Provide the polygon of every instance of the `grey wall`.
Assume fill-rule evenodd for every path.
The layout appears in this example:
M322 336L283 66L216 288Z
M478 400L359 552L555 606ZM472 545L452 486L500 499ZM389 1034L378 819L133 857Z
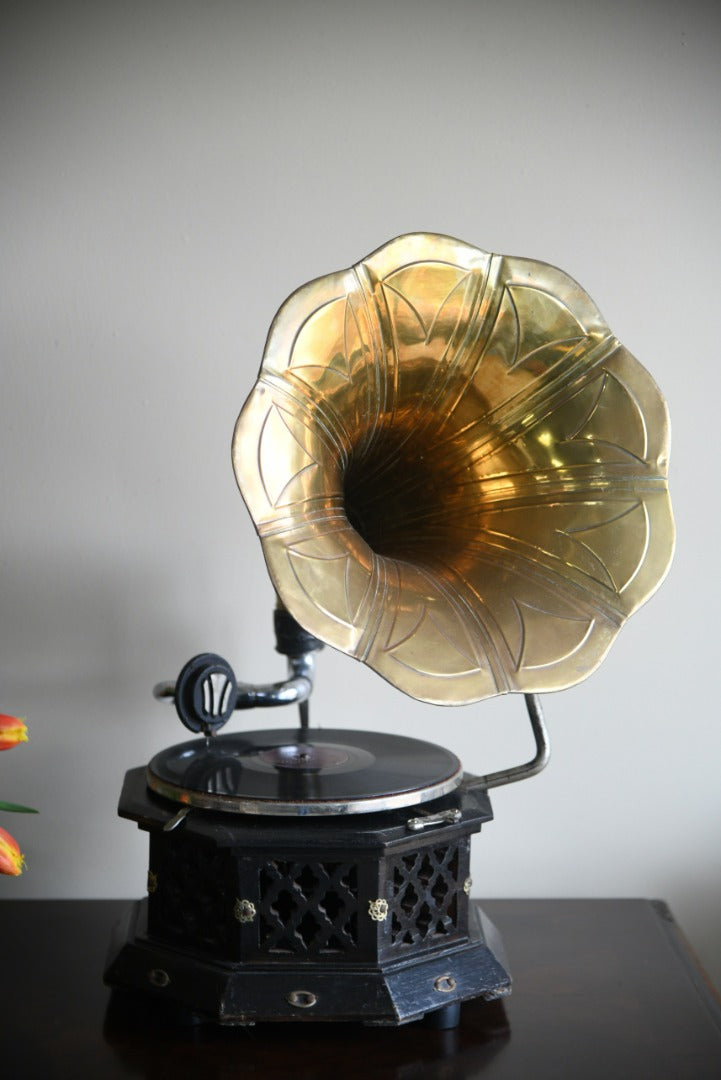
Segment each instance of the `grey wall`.
M145 838L114 815L123 772L185 733L149 691L198 650L226 653L241 677L272 680L283 672L270 635L272 595L258 544L232 477L228 449L235 416L256 374L268 325L278 305L299 283L355 261L394 235L413 230L446 232L490 250L540 258L564 268L593 295L617 335L653 374L669 399L674 429L671 479L679 531L677 560L663 589L627 626L600 671L576 689L545 699L555 758L542 777L495 794L496 819L475 845L475 891L484 896L658 896L666 898L717 981L721 971L717 681L719 399L718 329L720 17L715 3L460 2L19 4L5 7L0 65L2 286L0 433L0 710L28 716L31 744L0 756L0 797L38 805L38 818L3 818L27 852L28 870L19 880L0 878L0 897L130 897L144 893ZM530 751L521 701L513 697L451 712L413 703L347 657L324 652L314 704L319 722L382 727L442 741L479 773L516 762Z

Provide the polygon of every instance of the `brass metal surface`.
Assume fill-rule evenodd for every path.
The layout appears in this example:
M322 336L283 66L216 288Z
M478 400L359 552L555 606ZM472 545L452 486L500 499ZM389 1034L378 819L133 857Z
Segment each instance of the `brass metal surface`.
M284 302L271 327L259 378L237 421L232 460L239 484L258 531L271 578L284 605L315 636L368 664L400 689L423 701L459 704L510 691L533 693L562 689L580 681L598 666L624 621L657 589L672 559L674 532L667 486L669 427L665 402L649 374L614 337L588 295L562 271L538 261L493 255L443 235L411 234L393 240L353 267L309 282Z
M371 919L376 922L382 922L386 920L389 910L388 900L384 898L379 898L374 900L369 901L368 913Z
M257 912L256 906L251 900L247 899L236 898L234 905L234 916L236 920L242 924L250 923L256 918Z

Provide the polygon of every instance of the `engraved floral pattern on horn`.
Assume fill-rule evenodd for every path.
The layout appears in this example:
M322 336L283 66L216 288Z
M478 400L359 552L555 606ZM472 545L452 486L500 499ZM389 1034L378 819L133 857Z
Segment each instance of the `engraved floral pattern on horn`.
M239 417L232 445L236 476L261 540L268 569L279 596L297 620L317 637L370 665L389 681L419 700L462 704L509 691L542 692L573 686L598 666L622 624L657 589L672 559L674 531L667 485L669 426L664 400L648 373L613 336L589 296L561 270L534 260L492 255L446 236L416 233L395 239L352 268L311 281L286 300L271 326L259 378Z

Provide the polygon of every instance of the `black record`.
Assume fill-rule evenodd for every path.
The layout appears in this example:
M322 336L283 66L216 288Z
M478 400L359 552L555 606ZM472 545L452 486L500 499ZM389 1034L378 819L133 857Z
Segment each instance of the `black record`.
M161 751L151 760L146 774L151 790L187 805L240 813L287 815L320 815L374 812L421 803L448 793L461 783L462 771L460 760L446 749L424 741L392 734L338 729L251 731L194 740Z

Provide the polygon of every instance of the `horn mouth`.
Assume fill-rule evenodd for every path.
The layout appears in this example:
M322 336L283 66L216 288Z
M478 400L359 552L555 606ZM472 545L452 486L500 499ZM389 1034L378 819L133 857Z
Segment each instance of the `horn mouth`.
M316 637L365 662L414 698L441 703L463 703L510 691L536 693L574 685L598 666L623 622L657 587L669 567L675 538L666 481L669 429L665 403L651 377L612 335L594 304L571 278L547 264L489 254L446 237L416 234L394 240L351 269L310 282L287 300L271 326L260 376L237 422L233 448L235 474L259 533L271 577L284 606Z

